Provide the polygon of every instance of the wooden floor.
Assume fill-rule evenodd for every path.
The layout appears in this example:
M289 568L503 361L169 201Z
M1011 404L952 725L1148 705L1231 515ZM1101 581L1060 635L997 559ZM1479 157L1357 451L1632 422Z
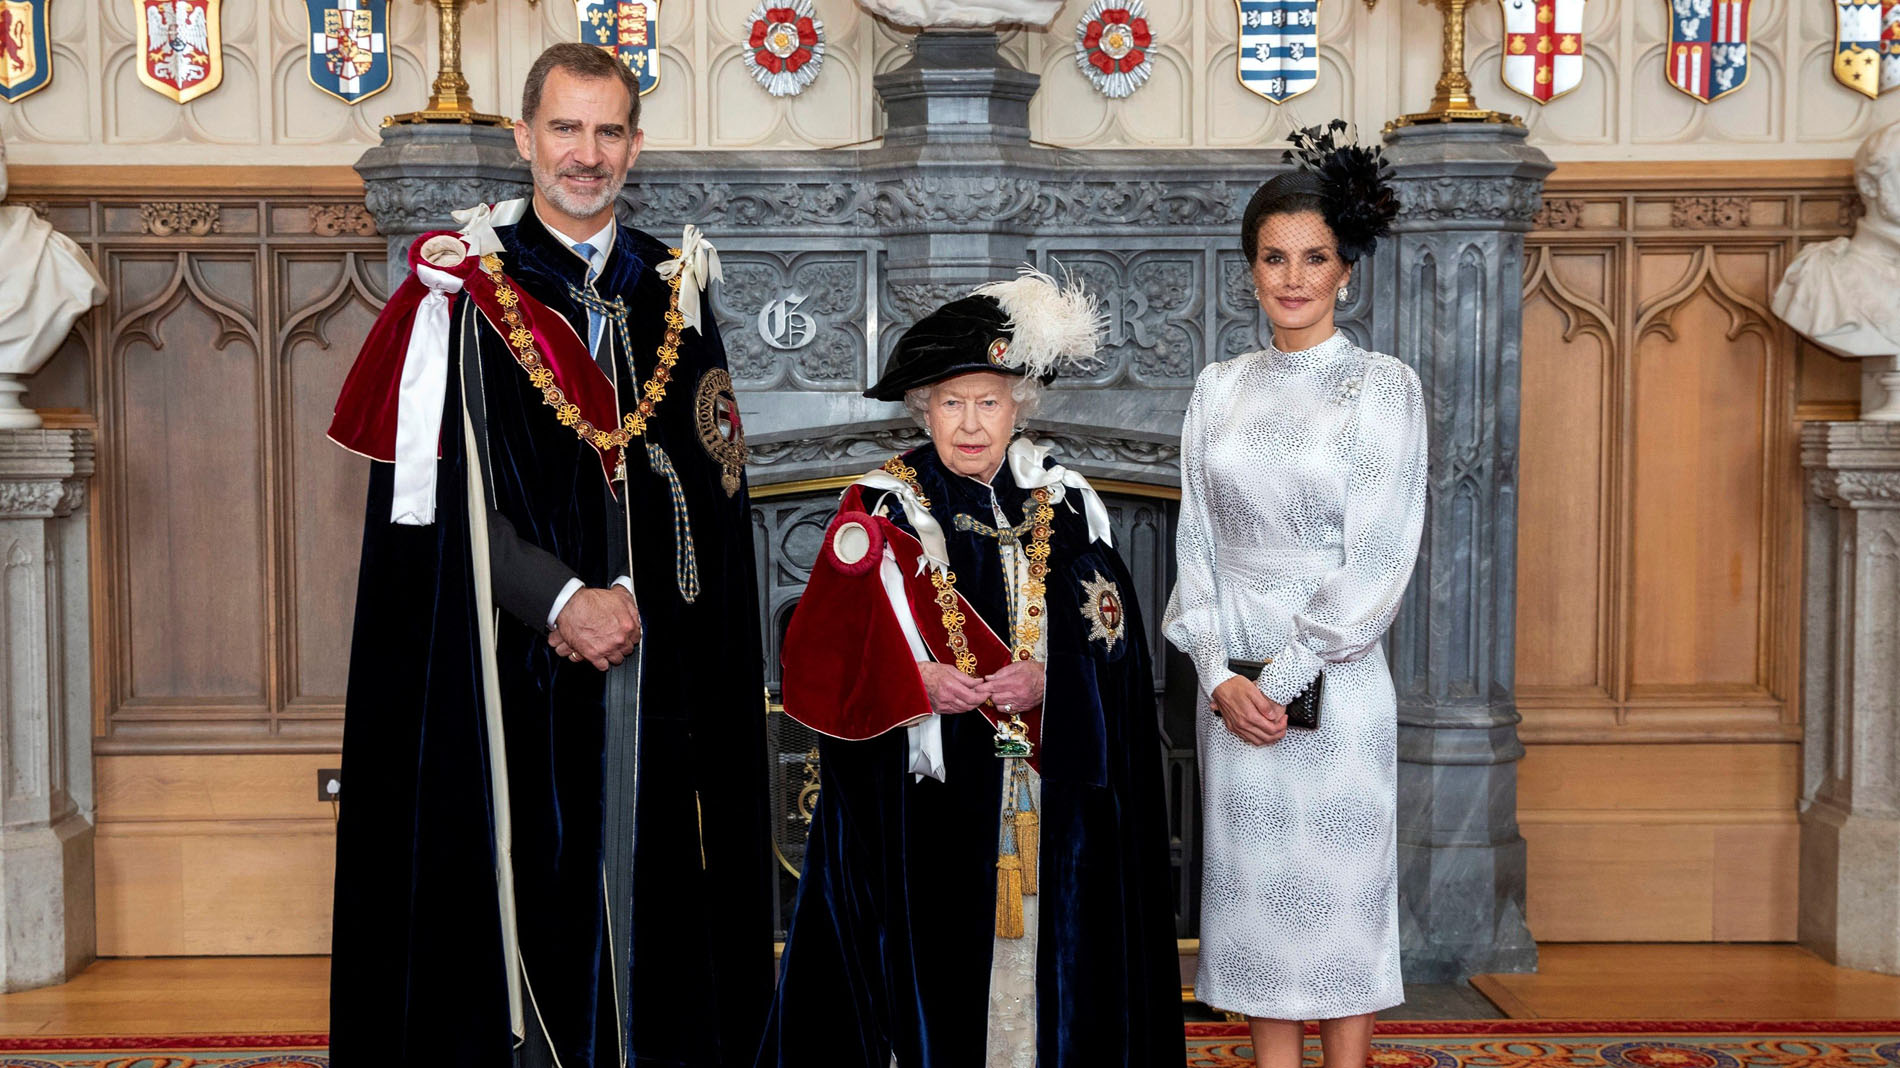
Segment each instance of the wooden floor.
M1745 1019L1779 1021L1846 1019L1900 1020L1900 977L1834 967L1798 946L1773 944L1556 944L1541 946L1539 973L1476 976L1471 983L1511 1019Z
M204 958L134 958L101 960L68 985L0 995L0 1035L256 1034L324 1032L328 1030L329 961L327 957L208 957Z
M1900 1020L1900 978L1835 968L1797 947L1782 945L1604 945L1541 946L1541 971L1535 974L1479 976L1472 983L1513 1019L1875 1019ZM0 1036L321 1032L327 1030L328 958L227 958L119 959L100 961L67 985L0 996Z

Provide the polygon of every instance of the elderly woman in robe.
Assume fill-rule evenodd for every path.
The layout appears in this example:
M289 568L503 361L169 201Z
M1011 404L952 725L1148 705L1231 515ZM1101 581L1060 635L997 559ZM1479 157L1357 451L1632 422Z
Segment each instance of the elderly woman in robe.
M913 1066L1178 1065L1184 1054L1161 754L1149 652L1128 570L1113 548L1107 510L1089 483L1021 432L1059 366L1095 354L1101 318L1087 294L1028 271L941 307L906 331L870 398L906 401L931 440L867 473L845 492L788 632L784 653L786 713L821 733L820 794L760 1065Z

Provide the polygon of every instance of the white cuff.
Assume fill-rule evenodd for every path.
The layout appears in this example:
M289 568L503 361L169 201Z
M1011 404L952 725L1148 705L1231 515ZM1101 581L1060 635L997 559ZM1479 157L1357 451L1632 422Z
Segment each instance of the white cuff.
M623 575L615 580L612 585L625 588L630 595L636 592L632 581L630 577Z
M580 578L571 578L554 600L547 618L547 624L550 629L554 628L559 615L569 601L584 585Z
M1323 665L1321 658L1296 638L1269 662L1257 681L1259 688L1272 701L1284 706L1298 696L1320 675Z

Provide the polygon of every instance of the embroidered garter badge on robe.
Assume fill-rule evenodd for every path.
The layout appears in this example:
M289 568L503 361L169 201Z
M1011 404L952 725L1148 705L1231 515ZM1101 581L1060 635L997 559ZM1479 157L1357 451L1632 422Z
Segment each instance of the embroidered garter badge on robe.
M1119 589L1113 581L1105 579L1097 570L1091 581L1082 582L1083 597L1082 614L1092 627L1087 639L1105 641L1108 651L1112 653L1114 644L1123 637L1125 622L1125 612Z

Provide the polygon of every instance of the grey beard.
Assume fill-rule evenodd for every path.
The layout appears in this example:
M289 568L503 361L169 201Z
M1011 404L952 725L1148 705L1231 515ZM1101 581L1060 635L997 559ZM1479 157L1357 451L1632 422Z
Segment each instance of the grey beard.
M558 176L531 165L535 185L537 189L556 209L573 218L584 219L592 217L613 203L624 186L625 177L604 187L594 200L580 200L560 186Z

